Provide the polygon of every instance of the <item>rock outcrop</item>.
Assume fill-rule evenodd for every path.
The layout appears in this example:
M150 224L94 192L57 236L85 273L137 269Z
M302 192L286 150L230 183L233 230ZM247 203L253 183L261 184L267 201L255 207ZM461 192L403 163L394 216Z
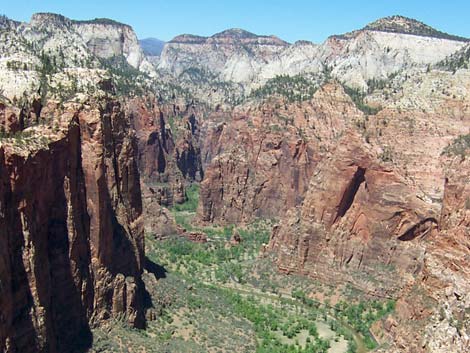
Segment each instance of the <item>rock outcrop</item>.
M75 21L58 14L46 13L38 13L33 15L29 23L20 23L6 19L2 20L3 25L0 35L0 93L10 100L29 100L38 93L42 98L55 94L62 97L65 102L78 93L84 93L87 97L100 89L99 84L103 79L110 80L109 70L113 70L115 76L121 70L127 73L131 70L136 77L139 72L146 74L145 79L141 78L140 83L156 76L156 70L143 53L134 31L130 26L106 19L99 19L88 21ZM133 81L138 80L134 76Z
M145 234L159 239L163 239L169 236L182 233L183 229L177 224L172 213L167 208L162 205L166 204L161 200L161 196L160 192L155 190L152 188L147 186L145 182L141 182L143 209L144 218L143 221Z
M174 177L187 178L191 180L202 180L202 172L201 163L198 151L199 125L197 116L199 113L193 105L182 107L177 103L160 105L154 97L149 96L142 99L132 99L127 104L128 110L132 117L133 126L137 132L137 137L139 141L139 151L140 155L139 162L143 177L145 181L154 181L163 182L167 179L172 178L171 173Z
M181 75L184 71L195 67L201 69L208 70L213 73L221 76L222 80L247 83L255 79L265 67L267 62L278 56L289 44L273 36L261 36L239 29L230 29L209 37L204 37L189 35L182 35L176 37L165 45L158 65L159 69L168 71L177 76Z
M470 260L470 190L469 186L470 170L470 165L468 157L463 160L458 157L447 162L448 166L446 174L444 198L440 221L440 236L433 245L426 260L426 275L424 284L430 296L438 302L431 321L426 327L425 344L427 349L431 352L438 352L455 351L464 352L470 350L470 316L469 312L470 302L470 271L468 267Z
M100 58L107 59L123 56L130 65L135 68L151 75L155 75L155 70L153 66L146 58L135 33L133 29L128 25L107 19L96 19L87 21L73 21L73 27L87 45L92 54Z
M259 36L236 28L208 37L181 35L166 44L160 58L147 59L131 27L106 19L75 21L56 14L34 14L29 24L0 17L0 264L0 352L81 352L91 345L90 327L111 319L124 319L133 327L144 327L144 288L141 278L144 260L143 231L159 239L178 234L198 243L208 241L204 233L182 229L165 207L184 202L187 183L202 182L197 218L202 223L243 223L259 218L280 219L265 250L274 253L280 272L301 274L327 283L353 286L368 297L396 299L396 311L371 327L377 341L389 344L388 352L461 352L470 351L469 216L470 202L468 148L470 97L469 45L467 39L445 34L417 21L398 16L381 19L360 30L328 38L321 46L302 40L291 45L274 36ZM459 135L464 142L454 156L447 153ZM228 246L236 246L244 240L235 232Z
M231 116L214 114L205 137L206 142L202 148L203 160L206 166L204 179L201 184L199 215L203 222L222 222L231 223L251 220L257 217L279 218L290 208L301 203L306 192L315 166L325 153L334 146L347 127L352 125L362 116L339 84L333 83L324 86L317 92L312 100L301 104L288 104L282 101L269 101L262 104L247 105L240 108Z
M302 273L329 283L352 283L363 291L382 298L392 297L406 286L409 280L408 276L414 276L422 270L425 248L422 243L435 236L438 222L438 211L416 197L414 192L399 175L379 163L374 151L364 146L362 138L354 133L348 133L338 142L338 146L331 156L317 165L310 183L310 187L300 208L292 210L273 234L270 241L270 249L277 252L279 269L284 272ZM371 285L378 282L381 286Z
M130 325L144 327L143 286L141 278L144 246L141 219L142 207L137 160L136 140L129 129L130 121L116 101L109 101L102 104L93 103L87 106L68 105L62 113L59 107L51 105L44 108L42 119L51 119L57 124L35 126L21 132L14 137L3 137L0 148L0 206L2 235L0 241L0 350L6 352L65 352L82 351L91 344L90 327L112 317L126 317Z
M355 129L349 130L315 167L309 188L301 205L290 210L272 235L268 249L276 253L280 271L300 273L327 283L347 284L372 297L397 299L396 313L378 324L381 334L376 336L379 342L393 345L386 352L443 352L468 350L469 336L468 299L466 295L469 274L467 269L469 252L466 203L468 198L468 147L465 143L469 129L468 110L468 72L464 69L454 74L436 71L419 74L403 84L391 98L376 97L385 108L373 116L364 116ZM439 89L440 85L446 85L447 89ZM419 79L420 85L412 84Z
M415 283L402 293L398 301L395 313L383 322L379 322L377 328L383 334L378 342L393 342L393 346L388 350L380 350L380 352L430 352L434 353L455 352L467 352L470 348L470 318L468 314L469 300L469 282L470 274L468 270L469 257L468 208L465 206L469 197L468 183L469 169L468 160L459 158L441 161L447 165L445 185L445 195L439 221L439 228L437 236L427 243L422 272Z

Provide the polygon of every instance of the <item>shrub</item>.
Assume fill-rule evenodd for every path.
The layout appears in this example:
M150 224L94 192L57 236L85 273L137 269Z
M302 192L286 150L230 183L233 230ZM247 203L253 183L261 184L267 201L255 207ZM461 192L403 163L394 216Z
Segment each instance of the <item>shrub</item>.
M175 205L173 209L178 212L184 211L191 212L195 212L197 209L198 204L199 200L199 189L200 191L199 185L195 184L193 184L186 188L186 196L187 200L182 204L179 204Z
M363 112L368 115L374 115L378 113L381 109L381 108L372 107L366 104L364 100L366 95L366 94L358 89L347 86L343 84L343 87L345 91L345 93L349 95L356 106L357 108Z

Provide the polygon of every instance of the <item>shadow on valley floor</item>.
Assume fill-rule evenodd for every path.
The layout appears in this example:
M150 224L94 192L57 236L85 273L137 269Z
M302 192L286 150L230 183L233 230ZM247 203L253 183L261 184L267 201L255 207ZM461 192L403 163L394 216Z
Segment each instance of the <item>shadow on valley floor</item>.
M146 270L154 275L156 280L158 280L166 277L167 270L162 266L154 262L147 257L145 257L145 270Z
M144 289L143 295L144 303L144 309L147 318L150 309L150 312L157 310L157 312L161 312L161 308L162 304L154 297L154 288L152 288L152 284L144 280L143 290ZM151 260L146 256L144 260L144 269L157 281L158 281L167 277L167 270L162 266L156 263Z

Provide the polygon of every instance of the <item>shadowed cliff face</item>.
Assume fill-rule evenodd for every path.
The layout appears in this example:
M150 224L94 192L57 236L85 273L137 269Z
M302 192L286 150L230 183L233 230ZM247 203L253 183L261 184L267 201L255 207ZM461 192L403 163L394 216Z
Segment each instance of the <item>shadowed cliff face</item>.
M143 328L144 322L142 293L144 289L141 279L143 252L143 236L140 218L142 211L139 178L136 160L136 142L129 129L129 121L115 102L110 102L101 107L80 109L70 105L64 114L49 108L48 114L59 114L60 129L53 133L46 127L37 127L36 133L50 136L45 146L18 146L18 141L4 140L0 150L0 206L2 235L0 239L0 350L7 352L59 352L84 350L91 345L90 323L97 323L114 316L125 314L132 325Z
M149 188L145 188L147 197L150 194L160 205L169 206L185 201L185 182L200 181L204 175L202 167L199 143L200 143L200 133L199 120L202 113L193 105L184 105L177 102L170 104L159 104L154 97L148 96L143 98L133 99L126 103L126 109L129 113L132 125L136 132L138 147L138 163L142 181Z

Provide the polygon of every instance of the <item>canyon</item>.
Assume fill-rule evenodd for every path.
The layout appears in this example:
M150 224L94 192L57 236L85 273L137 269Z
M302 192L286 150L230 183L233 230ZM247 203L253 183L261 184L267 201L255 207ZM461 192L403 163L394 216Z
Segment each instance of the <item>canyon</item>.
M470 79L468 39L446 34L415 20L399 16L383 18L351 33L330 36L322 45L300 40L292 44L274 36L258 35L239 29L230 29L209 37L183 34L164 44L163 50L146 55L131 26L107 19L76 21L57 14L35 13L28 24L0 17L0 347L2 353L116 351L101 333L123 325L131 340L117 334L133 351L162 338L159 328L178 301L194 300L173 313L171 323L182 321L188 311L222 299L241 316L240 301L224 291L252 292L276 308L275 298L297 300L303 310L323 310L324 323L344 328L335 341L383 352L465 352L470 350L470 187ZM370 325L365 329L346 320L339 308L354 299L388 309L370 309ZM192 351L169 343L196 342L202 351L218 351L179 326L170 330L166 351ZM247 353L268 345L254 319L253 337L243 339ZM230 324L226 336L243 337L242 323L251 322L249 314ZM301 288L274 284L289 280L302 282ZM280 341L304 349L281 331ZM275 343L279 328L264 328ZM197 255L197 265L185 263L187 257ZM223 258L222 264L213 262L211 251ZM311 335L320 347L325 336ZM329 296L312 285L329 287ZM269 286L261 280L273 277ZM291 317L298 308L286 310Z

